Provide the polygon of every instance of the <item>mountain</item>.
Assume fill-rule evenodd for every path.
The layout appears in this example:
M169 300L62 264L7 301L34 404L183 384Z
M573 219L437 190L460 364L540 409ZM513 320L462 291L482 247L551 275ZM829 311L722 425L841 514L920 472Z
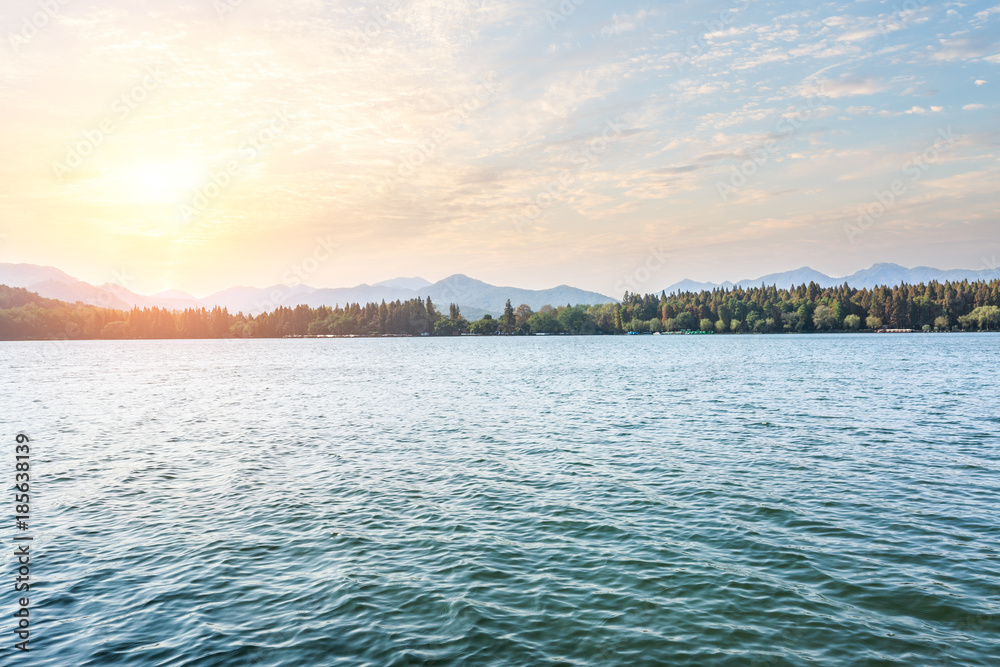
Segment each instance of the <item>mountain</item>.
M89 304L107 308L124 309L131 309L131 304L119 298L113 293L80 281L66 282L60 280L50 279L25 285L5 283L13 287L23 287L44 297L71 303L79 301Z
M515 308L521 304L528 304L534 311L545 305L582 304L592 305L618 301L613 298L597 293L582 290L565 285L543 290L532 290L509 287L495 286L457 273L418 292L430 296L434 302L440 305L452 303L481 309L495 315L502 313L508 298Z
M118 300L127 304L128 309L135 307L141 308L150 307L156 307L177 310L182 310L186 308L201 308L205 305L193 296L178 291L176 295L165 293L149 296L140 295L133 292L120 285L113 283L106 283L97 288L111 295ZM81 285L90 285L77 281Z
M952 270L942 270L929 267L917 267L910 269L892 263L879 263L867 269L859 271L844 279L852 286L869 288L879 285L894 285L903 282L910 284L926 283L933 281L942 282L949 281L953 282L965 280L990 280L1000 278L1000 268L984 269L973 271L960 269Z
M421 278L396 278L371 285L365 284L344 288L316 288L303 285L294 286L278 285L266 288L233 287L200 299L180 291L168 291L148 296L135 293L120 285L109 283L97 286L78 280L54 267L25 264L0 264L0 284L27 289L43 297L125 310L133 308L157 307L171 309L225 307L230 311L256 315L279 306L292 307L301 304L313 307L400 300L429 297L444 312L450 303L457 303L468 320L478 319L488 313L498 317L508 298L515 307L523 303L536 310L544 305L583 304L592 305L617 301L614 298L564 285L542 290L534 290L492 285L458 273L432 284ZM735 283L742 287L773 285L784 288L815 282L822 287L832 287L846 282L856 288L871 288L878 285L917 284L922 282L1000 279L1000 268L976 270L943 270L926 267L909 268L883 262L841 278L831 277L808 267L772 274ZM666 293L708 290L720 287L731 288L733 283L715 283L684 280L665 288Z
M116 283L107 283L97 286L81 281L53 267L24 264L0 264L0 283L13 287L22 287L45 297L72 303L77 301L101 307L127 310L133 308L157 307L178 310L189 308L200 308L206 306L203 302L188 294L181 292L167 292L151 296L139 295Z
M0 264L0 284L27 289L43 297L125 310L133 308L157 307L171 309L224 307L234 313L258 314L280 306L291 307L301 304L313 307L414 299L430 297L439 309L446 312L450 303L458 304L464 316L471 321L488 313L497 316L501 314L507 299L515 306L525 303L535 310L544 305L579 304L595 304L613 302L613 298L564 285L544 290L532 290L496 286L461 275L454 275L434 283L418 278L397 278L370 285L366 284L345 288L315 288L304 285L293 286L277 285L265 288L233 287L200 299L184 292L171 290L148 296L135 293L120 285L109 283L97 286L78 280L56 268L29 264Z
M172 296L145 296L136 294L120 285L109 283L99 286L95 286L77 279L54 267L25 264L0 263L0 284L27 289L44 297L72 303L77 301L101 307L127 310L135 306L142 307L157 307L173 309L181 309L189 307L202 307L203 303L187 294L179 298Z
M0 284L27 289L43 297L55 299L72 303L78 301L103 307L123 309L131 307L129 303L119 298L114 293L78 280L54 267L29 264L20 264L0 263Z
M53 267L20 263L22 264L0 263L0 284L16 287L27 287L28 285L50 281L72 284L80 281Z
M401 277L375 283L375 286L385 287L400 288L412 290L419 290L433 284L431 282L419 277L409 278L403 278Z
M803 267L795 270L771 274L767 275L755 280L743 280L736 284L742 288L757 287L761 285L776 285L780 287L788 287L815 282L822 287L831 287L836 284L842 284L834 279L828 276L808 267Z
M832 277L808 267L779 273L769 274L756 279L741 280L736 285L744 288L764 285L768 286L775 285L780 288L791 288L814 281L821 287L832 287L846 283L855 288L872 288L878 286L895 286L903 283L914 284L951 281L956 282L964 280L975 281L987 281L1000 278L1000 268L975 270L960 269L943 270L926 267L907 268L893 263L880 263L843 277ZM730 288L733 283L701 283L689 280L683 280L664 289L668 295L675 292L710 290L721 287Z
M458 274L432 284L414 289L388 286L383 283L372 285L364 284L349 288L329 288L319 289L278 285L268 288L231 288L202 299L205 304L224 306L233 312L258 313L279 306L293 307L301 303L311 307L343 305L347 304L402 300L430 297L440 309L445 309L451 303L458 304L466 318L478 318L487 313L495 316L501 314L508 298L516 306L525 303L535 310L544 305L579 304L595 304L611 302L613 298L564 285L546 290L531 290L508 287L499 287Z
M674 284L664 289L667 294L675 293L709 291L720 287L727 288L731 288L735 285L730 282L725 282L721 284L706 282L701 282L685 279Z

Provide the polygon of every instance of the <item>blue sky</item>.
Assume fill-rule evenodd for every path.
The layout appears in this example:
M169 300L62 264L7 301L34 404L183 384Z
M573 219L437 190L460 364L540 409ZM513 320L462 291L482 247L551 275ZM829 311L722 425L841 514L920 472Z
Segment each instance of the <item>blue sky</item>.
M8 159L0 166L0 260L52 264L96 284L127 276L127 288L147 292L176 287L199 295L234 284L269 286L308 259L308 284L334 287L415 274L433 280L460 272L495 283L537 288L567 283L608 293L644 265L642 288L655 291L680 279L737 280L805 265L839 276L880 261L984 269L1000 255L997 187L1000 102L1000 6L992 2L833 2L810 6L787 2L654 3L393 1L378 3L240 0L195 3L14 1L2 9L0 142Z

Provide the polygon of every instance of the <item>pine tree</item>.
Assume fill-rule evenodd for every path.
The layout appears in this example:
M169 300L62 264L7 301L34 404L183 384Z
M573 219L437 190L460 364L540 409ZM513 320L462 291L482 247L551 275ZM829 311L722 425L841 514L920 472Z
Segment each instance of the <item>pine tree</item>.
M510 299L507 299L501 321L505 333L512 333L514 329L516 318Z

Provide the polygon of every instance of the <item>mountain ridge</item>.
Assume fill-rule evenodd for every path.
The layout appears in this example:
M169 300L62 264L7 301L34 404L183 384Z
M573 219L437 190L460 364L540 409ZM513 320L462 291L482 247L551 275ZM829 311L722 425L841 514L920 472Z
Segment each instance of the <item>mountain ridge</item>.
M966 279L971 281L982 280L990 280L1000 278L1000 267L975 270L965 269L938 269L924 266L909 268L893 263L877 263L866 269L862 269L847 276L839 277L829 276L807 266L797 269L769 274L756 279L746 279L735 282L716 283L682 280L663 289L667 294L689 291L691 286L697 286L699 290L739 287L744 288L775 285L780 288L789 288L815 281L820 287L834 287L846 283L852 287L869 289L879 286L895 286L903 283L914 284L951 281L956 282Z
M126 310L136 307L158 307L172 309L225 307L232 312L255 314L281 306L294 307L301 304L313 307L402 300L430 297L440 309L456 302L465 317L477 319L488 313L495 316L502 312L508 298L515 305L526 303L535 310L544 305L569 303L590 305L618 301L611 297L565 285L541 290L532 290L494 285L457 273L433 284L421 278L397 278L369 285L365 283L351 287L317 288L305 285L291 286L280 284L262 288L239 286L224 289L203 298L197 298L183 292L171 290L148 296L135 293L120 285L112 283L96 286L74 278L54 267L29 264L0 263L0 284L28 289L44 297L70 302L80 301L96 306Z
M201 298L174 289L151 295L137 294L120 285L111 283L95 286L77 279L55 267L30 264L0 263L0 284L29 289L43 297L125 310L133 308L157 307L171 309L225 307L231 311L255 314L281 306L294 307L301 304L313 307L400 300L430 297L441 309L455 302L467 318L477 319L485 314L500 315L508 298L515 306L526 302L534 311L544 305L583 304L591 305L619 301L612 297L563 284L548 289L536 290L493 285L463 274L454 274L434 283L418 277L393 279L350 287L317 288L306 285L275 285L264 288L233 286ZM938 269L924 266L909 268L894 263L878 263L843 277L831 277L807 266L732 283L700 282L686 279L662 289L667 293L765 285L786 288L815 282L822 287L832 287L846 283L856 288L870 288L880 285L914 284L932 282L1000 279L1000 268L968 269Z

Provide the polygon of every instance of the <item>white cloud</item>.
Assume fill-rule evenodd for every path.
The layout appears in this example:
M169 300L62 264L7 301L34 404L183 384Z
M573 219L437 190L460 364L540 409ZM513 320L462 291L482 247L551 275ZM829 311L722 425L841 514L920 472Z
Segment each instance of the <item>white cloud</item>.
M984 22L988 20L989 16L993 14L1000 13L1000 4L995 6L987 9L976 13L973 18L979 22Z
M617 35L633 31L641 27L644 22L653 13L646 10L641 10L633 14L614 14L610 23L601 28L601 35Z
M827 97L834 98L863 95L869 95L885 91L886 89L885 83L873 77L859 77L846 75L837 80L821 79L817 84Z
M848 113L853 113L858 114L866 112L872 115L883 117L894 117L906 115L921 115L927 113L929 110L919 106L913 106L910 109L896 112L887 110L881 110L877 112L873 112L871 107L851 107L847 109ZM931 112L940 112L944 108L937 106L933 106L929 108Z
M944 38L940 40L941 48L932 53L931 59L935 61L956 62L985 58L991 62L1000 55L994 53L998 48L996 41L988 37L976 35L975 37L962 37Z
M165 8L154 22L132 12L99 17L72 13L30 45L23 63L0 58L0 84L14 96L0 111L0 139L17 157L0 166L0 195L14 212L79 222L90 238L102 238L101 228L88 219L142 218L143 212L100 209L85 199L85 189L36 187L21 173L85 129L150 57L172 51L180 58L168 84L130 118L127 129L101 146L92 164L128 168L132 154L155 154L162 143L206 169L235 149L278 100L290 105L295 119L267 159L253 165L217 205L219 231L250 231L274 240L277 228L300 231L323 225L336 229L356 256L377 263L388 238L403 239L408 256L435 242L442 265L464 260L454 247L484 254L513 235L507 218L554 181L606 128L605 121L633 111L641 116L586 169L576 173L568 194L539 221L551 238L565 240L558 252L578 255L602 232L610 245L632 243L643 224L662 231L665 220L692 220L691 242L704 245L700 227L728 224L735 208L722 217L704 214L715 199L715 180L775 136L776 120L789 120L821 84L840 112L814 108L809 122L787 137L741 196L762 206L761 219L778 221L800 215L786 202L810 190L822 195L802 204L818 208L823 200L845 201L836 177L842 165L867 163L914 137L890 131L889 119L967 110L962 124L992 138L994 114L955 98L949 81L969 83L965 60L999 64L992 10L986 27L969 26L970 17L945 20L943 7L926 7L937 23L913 31L918 18L837 16L826 18L816 6L784 15L771 3L758 3L725 25L712 21L713 11L660 2L655 11L642 10L643 2L590 3L551 31L541 6L520 0L402 2L390 19L358 43L380 0L332 4L327 0L289 0L287 4L245 3L221 24L208 6L148 0ZM472 107L459 122L453 114L489 72L499 72L500 91ZM411 156L420 163L391 196L377 188ZM897 153L867 175L876 179L899 168ZM844 12L873 12L874 2L843 4ZM825 151L868 149L878 149L827 159ZM988 71L976 72L974 86L985 86ZM552 249L544 238L535 249L540 257ZM689 53L687 37L707 40ZM179 266L198 276L193 259ZM817 231L810 227L804 242L815 243ZM114 0L91 0L94 6L114 6ZM898 30L884 44L878 32ZM579 221L606 221L582 230ZM774 196L802 185L795 196ZM934 58L934 67L913 67Z
M733 70L743 70L755 68L768 63L788 61L788 53L783 49L772 49L767 52L741 61L733 65Z

